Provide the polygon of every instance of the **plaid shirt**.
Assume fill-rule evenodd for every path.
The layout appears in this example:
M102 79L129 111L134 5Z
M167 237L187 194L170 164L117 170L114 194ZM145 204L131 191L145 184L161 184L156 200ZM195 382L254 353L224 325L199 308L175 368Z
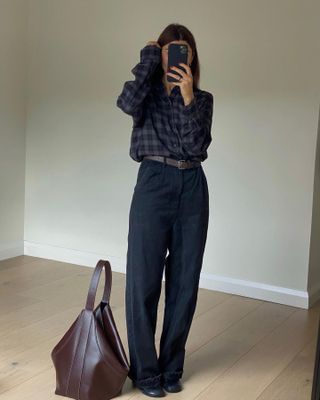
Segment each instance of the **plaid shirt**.
M133 124L129 157L138 162L142 161L144 155L159 155L173 158L179 160L204 161L207 157L207 149L212 141L211 132L213 109L213 95L209 92L197 88L193 89L194 99L185 107L179 86L174 86L169 97L166 92L165 87L161 80L152 83L150 78L161 60L161 49L154 45L146 45L140 52L140 62L130 71L135 75L135 80L125 81L122 93L118 96L116 105L124 112L133 117Z

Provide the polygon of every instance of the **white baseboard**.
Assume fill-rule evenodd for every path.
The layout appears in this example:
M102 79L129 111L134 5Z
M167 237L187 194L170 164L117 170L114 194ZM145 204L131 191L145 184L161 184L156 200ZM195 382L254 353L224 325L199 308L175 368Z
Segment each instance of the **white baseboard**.
M310 308L309 295L307 291L301 291L273 285L227 277L211 274L202 273L200 277L200 287L211 290L220 291L226 293L234 294L257 299L264 300L305 309Z
M256 282L209 274L201 272L199 287L211 290L253 298L306 309L310 308L320 297L320 287L310 293L298 290ZM116 272L125 273L125 259L104 254L82 251L38 243L24 241L24 247L22 242L11 243L7 248L0 247L0 259L8 258L20 255L26 255L65 262L94 268L99 259L104 259L109 261L112 267L112 270Z
M101 254L93 252L89 252L57 246L25 241L24 244L24 254L30 256L43 258L53 260L89 267L94 268L100 259L108 260L112 266L112 270L115 272L125 273L124 263L123 259L118 257L112 256L105 254Z

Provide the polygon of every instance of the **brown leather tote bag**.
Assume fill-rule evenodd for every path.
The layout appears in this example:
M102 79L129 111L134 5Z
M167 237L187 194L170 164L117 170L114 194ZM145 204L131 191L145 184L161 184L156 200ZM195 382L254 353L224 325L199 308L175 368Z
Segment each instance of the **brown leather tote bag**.
M112 275L110 263L105 260L99 260L94 270L91 280L85 307L71 326L51 352L51 356L56 372L56 387L55 394L64 396L79 400L107 400L120 395L129 370L129 365L112 313L109 302L111 289ZM105 270L105 283L102 302L94 309L96 293L103 266Z

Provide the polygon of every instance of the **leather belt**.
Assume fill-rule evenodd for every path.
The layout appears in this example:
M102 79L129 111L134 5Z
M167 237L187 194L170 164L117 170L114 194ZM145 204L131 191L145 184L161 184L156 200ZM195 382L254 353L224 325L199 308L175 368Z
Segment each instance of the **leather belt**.
M167 164L177 167L179 169L186 169L200 166L201 165L201 161L178 160L171 158L163 156L144 156L143 159L150 159L166 163Z

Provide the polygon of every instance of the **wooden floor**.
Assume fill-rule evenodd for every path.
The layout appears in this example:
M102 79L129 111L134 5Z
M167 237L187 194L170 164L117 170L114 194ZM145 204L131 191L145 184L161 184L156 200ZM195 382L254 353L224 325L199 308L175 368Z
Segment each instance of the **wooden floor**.
M310 400L311 395L320 302L308 310L208 290L200 289L197 306L186 348L186 356L182 381L184 391L166 395L175 399L222 400ZM64 398L55 394L55 372L50 356L51 350L84 307L89 283L93 269L29 256L22 256L0 261L0 308L0 396L1 400L46 400ZM128 356L124 301L125 275L114 272L110 304ZM133 388L128 378L118 399L147 399L137 388ZM160 300L156 342L158 351L163 315L164 289ZM100 301L102 293L102 283L101 279L96 301Z

